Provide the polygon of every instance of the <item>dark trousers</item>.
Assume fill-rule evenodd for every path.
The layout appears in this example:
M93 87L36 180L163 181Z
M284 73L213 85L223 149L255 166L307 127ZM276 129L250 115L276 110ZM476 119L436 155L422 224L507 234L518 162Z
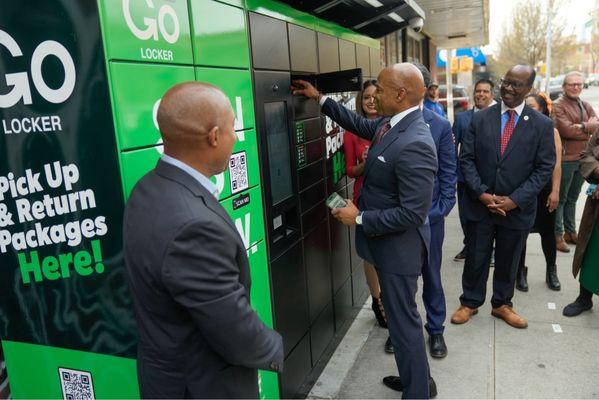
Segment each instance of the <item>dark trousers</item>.
M541 238L542 249L545 257L547 267L551 267L556 265L556 238L554 233L556 218L556 212L549 212L547 205L548 196L551 192L551 187L549 184L540 192L537 198L537 212L534 226L531 232L535 232L540 234ZM519 265L519 269L525 266L526 243L525 243Z
M426 316L427 322L425 327L429 335L442 334L444 331L444 323L446 316L446 306L445 297L442 285L441 276L442 249L444 238L444 219L430 225L431 232L430 255L428 262L423 265L422 273L423 283L423 300L426 312Z
M467 252L462 279L463 293L460 299L462 305L472 308L478 308L485 302L487 282L489 273L491 255L493 248L493 241L495 241L495 264L493 278L493 296L491 301L492 307L496 308L505 305L512 306L516 274L522 250L528 234L528 230L515 230L494 224L489 220L475 222L467 221Z
M462 205L463 198L466 196L466 182L457 182L457 202L460 222L461 226L464 236L463 243L465 247L467 245L466 234L467 229L466 228L467 223L464 211L464 207Z
M404 389L402 393L402 398L424 399L429 397L429 370L422 327L422 323L415 299L418 286L418 275L399 275L377 270L382 293L385 293L382 297L392 344L394 348L397 367Z

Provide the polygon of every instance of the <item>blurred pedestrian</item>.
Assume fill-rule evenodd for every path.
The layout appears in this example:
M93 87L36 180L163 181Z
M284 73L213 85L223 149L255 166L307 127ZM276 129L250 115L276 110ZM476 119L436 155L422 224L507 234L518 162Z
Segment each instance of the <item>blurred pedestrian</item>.
M463 138L460 156L460 162L467 186L467 195L463 201L467 223L467 254L462 279L463 293L460 298L461 305L452 316L451 323L465 324L485 301L491 253L495 241L495 267L493 277L492 315L517 328L527 328L527 321L516 313L512 307L516 273L522 249L536 215L537 195L550 180L555 162L555 147L553 143L553 123L551 119L525 105L525 97L530 91L535 78L535 69L526 65L516 65L509 70L501 82L501 103L474 114L469 128Z
M278 372L282 370L284 353L281 336L264 324L250 305L250 271L245 246L232 220L217 200L217 188L209 179L227 168L236 137L234 129L234 113L226 95L214 85L198 82L187 82L171 87L162 98L157 117L165 150L155 169L146 174L136 185L126 206L123 225L125 261L139 330L137 364L141 398L259 398L257 368Z
M493 97L494 91L494 83L490 80L484 78L477 81L474 87L474 108L457 114L452 130L455 138L456 152L459 152L463 137L470 124L472 117L474 113L483 110L492 105L497 104ZM464 213L464 208L461 204L466 192L466 185L465 180L460 168L458 159L457 172L457 188L458 208L461 227L464 235L462 250L454 257L454 261L463 261L466 257L466 221Z
M562 162L562 173L560 187L560 197L556 215L555 232L558 250L566 253L570 251L566 243L576 245L578 240L577 236L575 215L576 205L584 180L579 171L579 154L585 149L590 137L599 129L599 120L590 104L580 98L584 83L584 75L579 72L570 72L565 76L562 87L563 94L556 103L555 108L556 126L561 137L564 151Z
M424 107L432 111L445 118L447 117L443 108L439 102L439 85L435 82L431 82L427 88L425 99L423 103Z
M551 290L560 290L561 286L557 275L556 256L556 241L554 232L555 224L555 213L559 200L559 194L561 174L561 157L562 149L560 137L558 131L554 127L554 135L553 139L556 151L556 162L550 182L543 188L537 197L537 211L532 232L540 233L542 248L546 263L546 283ZM543 93L529 95L526 99L526 104L535 110L540 112L546 116L551 117L551 100ZM528 292L527 272L528 268L525 266L526 250L526 242L523 248L516 279L516 288L521 291Z
M371 141L360 137L348 131L345 131L344 138L344 144L346 175L354 179L353 198L354 203L358 205L358 199L364 176L365 164ZM375 267L364 259L363 266L372 301L372 309L379 326L387 329L387 324L384 315L384 309L381 297L381 291ZM368 80L363 83L362 91L358 95L356 101L357 105L356 110L358 114L369 119L375 119L379 117L376 107L375 95L376 93L376 80Z
M578 298L572 303L566 306L563 311L564 316L573 317L592 308L592 294L599 294L599 167L599 135L594 135L583 153L579 163L579 172L590 184L580 226L578 242L574 254L572 271L575 278L580 271L580 290Z

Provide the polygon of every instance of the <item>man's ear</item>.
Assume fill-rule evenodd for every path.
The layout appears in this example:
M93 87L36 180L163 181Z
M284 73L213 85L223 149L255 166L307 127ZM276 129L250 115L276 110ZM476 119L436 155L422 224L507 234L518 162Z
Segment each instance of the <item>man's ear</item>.
M208 144L212 147L217 147L218 145L220 131L218 126L214 126L209 132L207 136Z

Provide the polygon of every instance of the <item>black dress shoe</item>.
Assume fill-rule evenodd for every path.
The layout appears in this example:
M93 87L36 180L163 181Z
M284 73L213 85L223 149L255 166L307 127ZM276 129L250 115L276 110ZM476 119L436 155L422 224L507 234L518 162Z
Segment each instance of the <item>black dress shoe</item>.
M391 341L390 337L388 337L385 343L384 347L384 351L387 353L393 354L394 353L394 349L392 344Z
M592 302L584 302L577 298L576 301L566 306L563 310L563 315L567 317L572 317L577 316L583 312L592 309Z
M527 281L527 272L528 268L524 266L524 267L518 269L516 279L516 288L520 291L524 292L528 292L529 289Z
M447 356L447 347L444 340L443 334L436 334L434 335L430 335L429 340L429 349L431 357L436 358L443 358Z
M454 261L456 261L460 262L465 260L466 256L466 247L465 247L454 257Z
M388 387L396 391L403 391L404 387L399 376L388 376L383 378L383 383ZM429 376L429 397L432 398L436 397L438 393L437 390L436 384L433 378Z

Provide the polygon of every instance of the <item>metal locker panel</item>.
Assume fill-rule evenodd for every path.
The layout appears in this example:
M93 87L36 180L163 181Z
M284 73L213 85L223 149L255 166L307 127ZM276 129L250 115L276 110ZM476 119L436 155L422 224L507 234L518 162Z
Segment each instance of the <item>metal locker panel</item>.
M341 288L335 293L334 298L335 322L335 330L338 331L341 329L348 319L352 317L352 290L351 279L347 279L346 281L342 283Z
M265 69L284 70L288 71L290 69L289 56L289 49L288 45L286 23L282 21L262 15L249 12L250 28L250 33L252 48L252 58L254 68Z
M370 53L370 75L374 77L378 76L379 73L381 69L380 50L372 48L369 49Z
M337 291L350 275L351 267L350 263L351 263L349 252L349 232L348 228L334 218L329 218L330 230L331 256L331 269L334 291Z
M354 265L351 278L352 282L352 295L353 305L358 307L362 305L366 299L367 295L369 294L368 287L363 267L362 265L358 266Z
M327 346L333 337L335 331L333 305L330 301L327 306L319 316L312 326L311 329L311 334L312 366L316 365L323 354Z
M280 376L281 387L280 390L280 399L291 399L296 397L301 385L310 372L311 368L310 336L307 332L297 346L285 360L284 363L284 369Z
M314 73L318 72L318 60L316 40L316 33L312 30L292 24L288 24L289 46L291 65L291 70L297 72L310 72Z
M337 38L323 33L318 33L318 43L319 65L319 69L320 73L340 71L339 54L339 47Z
M362 68L362 74L365 78L371 76L370 65L370 54L369 49L367 46L356 44L356 58L357 68Z
M345 70L357 68L356 59L356 51L355 49L356 45L352 42L340 39L339 42L340 64L340 69Z
M328 264L329 251L327 222L322 221L313 225L315 229L304 238L304 255L306 270L308 291L310 320L312 324L322 311L332 300L332 291L330 275ZM326 218L326 209L324 217Z
M328 209L324 201L319 204L302 215L302 230L304 237L317 226L322 221L326 219L328 213Z
M323 129L321 125L321 121L320 117L316 117L307 120L299 121L294 121L295 133L295 145L299 144L317 139L321 137L323 133Z
M323 162L322 160L307 166L298 170L298 182L300 191L312 185L318 181L322 179L324 173L323 166Z
M286 355L288 355L307 332L309 327L305 273L303 262L303 253L301 243L297 243L295 246L270 264L272 280L272 286L275 323L275 328L282 336Z
M300 193L300 200L301 212L304 213L314 207L318 203L322 201L326 198L325 191L325 186L324 181L321 181L316 184Z

